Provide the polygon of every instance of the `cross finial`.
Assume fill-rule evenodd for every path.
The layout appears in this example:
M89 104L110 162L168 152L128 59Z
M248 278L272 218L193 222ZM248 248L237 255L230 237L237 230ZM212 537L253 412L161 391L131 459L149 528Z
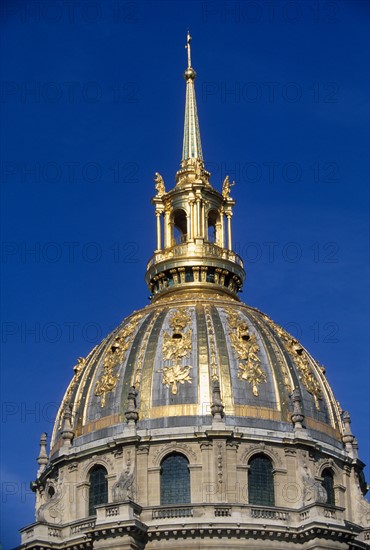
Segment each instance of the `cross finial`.
M190 34L190 31L188 31L187 36L187 43L185 47L187 48L188 58L188 68L191 68L191 48L190 43L192 38Z

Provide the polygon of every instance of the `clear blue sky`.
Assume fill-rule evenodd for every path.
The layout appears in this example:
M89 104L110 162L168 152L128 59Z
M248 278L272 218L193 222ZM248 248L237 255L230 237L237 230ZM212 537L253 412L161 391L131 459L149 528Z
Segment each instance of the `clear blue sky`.
M193 65L197 71L196 90L204 155L216 188L228 172L237 183L232 195L237 201L233 222L235 248L245 259L247 275L243 298L246 303L259 308L299 338L317 360L327 367L327 376L343 409L351 411L353 433L358 437L362 461L369 463L369 236L368 1L277 1L273 7L265 2L144 2L82 1L75 3L3 0L2 7L2 284L2 480L3 548L7 550L19 542L17 529L34 521L34 496L28 492L29 481L36 477L39 434L51 431L53 418L79 356L83 356L129 313L148 304L148 292L143 280L146 263L155 246L155 221L150 200L154 193L153 173L159 171L170 188L181 157L185 86L182 74L186 64L185 43L188 26L192 35Z

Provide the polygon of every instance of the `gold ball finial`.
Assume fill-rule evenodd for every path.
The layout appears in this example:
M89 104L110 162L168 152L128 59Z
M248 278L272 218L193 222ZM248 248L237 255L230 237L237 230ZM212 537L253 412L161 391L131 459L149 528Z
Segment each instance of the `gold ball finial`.
M184 79L187 80L195 80L196 76L196 71L191 67L189 67L185 70L184 75Z

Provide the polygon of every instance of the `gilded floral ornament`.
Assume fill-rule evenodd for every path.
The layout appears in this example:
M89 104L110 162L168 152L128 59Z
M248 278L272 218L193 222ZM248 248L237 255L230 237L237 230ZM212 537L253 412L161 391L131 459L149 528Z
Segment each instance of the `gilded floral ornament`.
M249 334L249 327L239 313L229 309L227 311L230 330L229 334L232 346L238 357L240 359L238 377L240 380L245 380L252 385L252 391L255 396L259 396L258 385L267 381L266 375L262 370L260 366L260 360L257 354L260 350L256 338L254 334Z
M298 342L293 338L290 344L293 351L292 355L295 362L301 375L301 378L308 392L312 394L315 402L316 409L320 411L319 399L322 399L322 395L321 388L319 383L316 379L310 366L308 356L306 352Z
M307 391L313 396L315 404L317 410L320 410L320 405L319 400L322 399L322 393L320 385L314 374L313 370L310 364L309 356L300 343L282 328L265 315L265 318L268 322L275 330L282 340L295 363L300 374L300 377Z
M135 331L140 320L143 316L142 314L138 314L130 320L130 322L118 333L110 347L104 359L103 372L96 384L94 394L99 397L101 397L101 407L104 407L106 402L106 394L114 389L118 382L120 376L114 373L115 368L124 361L125 355L128 349L130 348Z
M175 310L169 320L169 324L171 332L164 331L163 335L162 352L164 361L172 363L160 370L163 374L162 383L171 389L172 394L176 395L178 391L178 383L183 384L186 382L192 383L190 372L192 366L183 364L183 360L189 355L192 348L192 330L189 326L191 322L191 317L188 310Z

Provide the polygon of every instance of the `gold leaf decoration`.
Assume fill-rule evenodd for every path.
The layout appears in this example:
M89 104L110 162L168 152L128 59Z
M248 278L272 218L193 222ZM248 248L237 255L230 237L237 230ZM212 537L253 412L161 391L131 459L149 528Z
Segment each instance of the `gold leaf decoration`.
M104 359L103 372L96 384L94 394L99 397L101 397L101 407L104 407L106 402L106 394L115 388L120 376L114 373L115 368L124 361L127 350L130 348L134 335L135 331L140 320L143 316L142 314L138 314L131 319L128 324L124 326L114 339L113 342L108 350Z
M76 386L86 365L86 358L80 357L77 360L77 364L73 368L75 374L68 388L60 408L61 411L64 411L66 403L69 403L74 389ZM58 429L61 429L63 421L63 416L61 413L59 421Z
M163 372L162 383L171 389L172 394L176 395L178 391L178 383L183 384L186 382L192 383L190 372L192 366L183 364L183 359L187 357L190 353L192 348L192 330L189 326L191 322L191 317L188 310L175 310L170 317L169 324L171 332L164 331L163 335L162 352L164 361L172 363L157 372Z
M215 341L215 337L213 325L210 310L210 309L207 305L205 308L206 321L207 325L208 338L210 349L210 360L212 376L212 380L215 381L219 379L217 368L216 352Z
M313 396L315 404L317 410L320 410L320 405L319 400L322 399L322 394L321 387L315 376L312 368L310 364L309 356L300 343L282 328L265 315L267 321L275 330L280 337L297 367L303 384L308 392Z
M260 360L257 354L260 351L255 334L249 334L249 328L247 324L240 314L232 309L228 309L227 312L230 331L229 333L232 346L238 357L240 359L238 377L239 379L244 380L251 384L254 396L259 396L258 385L267 381L266 375L260 367Z

